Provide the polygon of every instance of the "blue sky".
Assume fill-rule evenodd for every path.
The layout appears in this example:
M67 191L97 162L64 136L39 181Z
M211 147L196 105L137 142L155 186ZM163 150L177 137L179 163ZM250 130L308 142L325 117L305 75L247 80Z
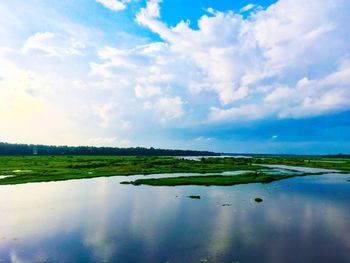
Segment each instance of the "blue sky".
M316 154L350 152L350 31L346 28L349 23L350 2L346 0L326 0L321 3L316 0L215 1L209 0L194 1L176 0L68 0L54 1L32 0L24 1L15 0L0 2L0 141L27 143L110 146L126 147L133 146L209 150L223 152Z

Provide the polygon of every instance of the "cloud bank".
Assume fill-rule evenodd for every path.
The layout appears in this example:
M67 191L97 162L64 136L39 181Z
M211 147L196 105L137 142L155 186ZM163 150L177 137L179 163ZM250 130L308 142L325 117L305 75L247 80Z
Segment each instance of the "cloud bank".
M51 10L47 16L40 16L42 24L28 23L28 28L17 34L19 25L25 25L27 21L19 15L9 14L9 3L0 4L1 25L0 52L0 120L3 127L0 131L0 140L16 141L20 138L27 142L113 145L117 146L140 144L135 138L144 139L144 130L151 130L158 144L157 134L173 134L176 130L215 129L216 125L236 125L273 120L302 119L347 111L350 107L350 31L346 28L349 23L350 2L346 0L326 0L321 3L316 0L280 0L266 8L253 4L245 5L238 10L217 11L209 7L197 21L180 21L174 26L169 26L162 16L162 1L150 0L129 14L134 24L133 32L118 32L113 36L101 25L85 25L93 22L74 22ZM96 0L96 2L113 11L117 19L131 1ZM216 138L204 130L203 134L193 134L193 141L200 143L208 141L200 138ZM14 1L18 10L27 10L24 3ZM119 45L120 36L131 39L127 44ZM152 36L145 38L137 35L140 30ZM42 121L48 123L55 118L55 125L41 125ZM165 144L159 140L160 146Z
M196 86L196 91L211 90L217 94L220 104L210 106L209 121L228 121L241 118L254 119L270 117L285 118L296 118L312 116L334 111L348 109L350 105L349 45L350 33L344 27L349 21L347 14L350 9L350 3L342 0L332 1L324 1L321 6L318 1L281 0L264 10L258 10L245 19L240 13L218 11L208 15L203 15L198 22L198 29L192 29L189 23L182 21L174 27L168 27L160 18L160 0L148 1L147 6L139 12L136 18L139 23L156 33L163 39L168 50L167 54L176 54L176 57L186 57L187 63L196 68L199 79L192 78L185 86L190 89ZM252 9L252 4L241 9L245 11Z

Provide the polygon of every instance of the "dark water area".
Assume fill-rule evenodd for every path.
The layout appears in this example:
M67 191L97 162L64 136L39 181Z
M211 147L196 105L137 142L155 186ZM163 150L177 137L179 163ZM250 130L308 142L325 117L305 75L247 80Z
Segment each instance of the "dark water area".
M241 263L272 262L350 262L350 182L350 175L336 174L297 177L268 184L252 184L223 187L190 186L172 187L161 187L122 185L118 182L134 179L137 177L115 177L43 183L35 183L0 187L0 262L12 262L16 263L29 262L167 262L199 262L205 259L209 262L221 263L237 261ZM199 195L201 199L190 199L189 195ZM260 204L253 200L258 197L264 199Z

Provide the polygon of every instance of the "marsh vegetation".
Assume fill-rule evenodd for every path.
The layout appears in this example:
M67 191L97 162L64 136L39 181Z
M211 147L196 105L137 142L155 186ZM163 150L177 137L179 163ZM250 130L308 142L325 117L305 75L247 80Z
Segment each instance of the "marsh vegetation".
M271 173L265 172L273 169L263 165L285 165L303 167L319 168L336 170L345 173L350 172L350 159L319 158L289 157L270 157L236 158L224 157L226 158L206 157L195 160L172 157L94 156L14 156L8 157L4 156L0 158L0 184L18 184L32 182L39 182L56 181L107 176L130 175L168 174L177 173L192 173L207 174L204 176L191 176L172 178L148 179L142 179L131 182L136 185L140 184L161 185L185 185L189 184L206 185L231 185L243 183L257 182L266 183L273 181L287 178L298 175L307 175L311 173L290 174L282 173ZM217 173L229 172L230 171L245 171L245 173L229 176L222 176Z

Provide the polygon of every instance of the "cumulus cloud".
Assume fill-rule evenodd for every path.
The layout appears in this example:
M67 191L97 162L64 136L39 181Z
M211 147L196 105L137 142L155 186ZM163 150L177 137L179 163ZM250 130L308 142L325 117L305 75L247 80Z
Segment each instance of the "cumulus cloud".
M96 105L93 106L93 110L94 114L98 117L98 126L104 130L109 129L114 127L118 127L119 130L127 130L131 129L132 125L130 121L123 119L123 113L128 109L122 109L126 106L122 106L120 102L117 102L117 98L113 98L115 99L104 104Z
M156 42L130 49L121 49L106 47L99 51L100 63L91 63L92 73L107 78L117 79L121 86L134 90L135 97L143 101L144 107L154 111L161 121L176 119L183 116L183 94L188 91L195 96L211 91L216 94L219 104L204 96L209 121L256 120L270 117L285 118L297 118L317 115L332 111L348 109L349 105L349 91L343 77L348 75L346 57L350 52L346 39L350 34L343 29L348 19L345 12L339 11L341 6L345 10L350 8L345 0L327 1L321 6L314 0L305 3L301 1L281 0L264 10L258 10L246 18L232 11L222 12L211 10L210 15L203 15L198 22L198 29L191 28L188 22L181 21L174 27L168 27L161 19L160 0L150 0L136 16L136 21L159 35L164 42ZM167 98L179 98L177 114L159 110L166 104L175 102ZM241 10L246 12L254 6L248 5ZM202 107L191 111L206 111ZM335 11L338 15L332 16ZM160 116L161 111L165 116Z
M73 38L56 33L50 32L39 32L28 38L22 48L22 52L27 53L32 51L44 54L45 55L55 57L62 57L66 55L82 55L84 50L85 46L84 44L78 41Z
M343 26L350 22L347 13L350 9L350 3L344 0L324 1L321 6L317 0L304 1L300 0L280 0L265 10L258 10L246 18L232 11L220 12L211 9L210 16L204 15L198 20L198 29L191 28L189 23L181 21L174 27L168 27L160 18L160 1L151 0L139 13L136 17L137 22L158 34L178 57L186 57L188 63L205 77L196 84L188 83L187 87L198 92L210 89L216 93L221 104L210 108L209 120L222 121L240 118L251 119L260 119L272 116L283 118L312 116L331 111L348 109L350 105L349 87L344 77L349 79L348 66L339 67L350 53L348 42L350 34ZM242 12L251 9L253 5L242 7Z
M176 96L177 97L160 97L159 99L152 103L148 101L144 103L144 109L149 110L154 110L159 117L161 122L166 122L175 119L180 118L184 113L183 105L184 103L180 97Z
M146 6L147 4L146 8L142 8L140 12L137 16L137 18L140 22L144 19L160 18L160 9L159 4L163 1L161 0L149 0L151 1L147 1Z
M245 105L238 107L234 107L226 109L221 108L217 107L211 107L210 112L210 114L208 120L212 122L224 121L231 120L239 120L240 122L244 122L248 120L257 120L261 119L266 116L266 112L258 105L252 104L245 104Z
M95 106L95 110L96 114L100 119L100 121L99 126L103 128L107 128L111 123L113 119L117 117L119 112L114 104L110 102L100 106Z
M209 9L196 21L180 21L174 26L168 26L162 15L161 0L150 0L135 16L134 30L138 25L158 35L145 41L133 41L121 44L109 35L108 23L98 28L70 23L68 18L51 10L50 15L40 16L40 27L25 28L25 32L14 33L23 27L24 19L13 14L10 21L2 17L12 8L11 1L5 4L10 7L0 12L3 23L0 27L0 69L0 119L2 124L10 129L1 129L0 137L13 139L25 137L28 141L51 142L77 143L84 144L91 138L124 138L150 127L156 130L161 122L161 127L194 127L201 123L205 127L217 127L209 122L237 123L274 118L302 118L342 111L350 108L350 44L350 32L346 27L350 22L349 16L350 2L345 0L324 0L321 5L318 0L280 0L265 9L250 5L244 7L238 12ZM99 0L99 3L115 11L123 9L128 1ZM56 124L36 130L45 120L49 123L54 119ZM40 12L34 11L35 15L42 14L47 6L42 5ZM27 3L19 1L15 4L21 6ZM23 130L32 136L24 137ZM27 32L38 32L29 37ZM44 31L41 24L47 24ZM30 132L24 127L31 127Z
M254 4L249 4L240 9L240 12L246 12L253 9L255 6Z
M105 47L98 52L101 61L97 63L95 62L90 64L92 75L99 77L105 80L107 79L113 82L111 86L120 93L125 92L130 100L137 99L132 103L142 105L142 108L154 113L154 115L161 123L180 118L184 115L185 110L183 100L181 96L181 90L174 87L185 87L190 81L191 77L186 75L190 72L196 73L196 69L193 65L189 65L186 59L179 58L169 49L169 45L165 43L150 43L150 44L139 46L129 49L121 49L109 47ZM185 77L178 78L181 74Z
M161 88L156 86L146 86L137 85L135 88L135 93L136 97L141 98L153 97L154 96L159 95L163 92L161 92Z
M127 0L122 1L114 0L97 0L95 1L101 4L105 7L113 11L118 11L123 10L127 7L125 3L131 2Z

